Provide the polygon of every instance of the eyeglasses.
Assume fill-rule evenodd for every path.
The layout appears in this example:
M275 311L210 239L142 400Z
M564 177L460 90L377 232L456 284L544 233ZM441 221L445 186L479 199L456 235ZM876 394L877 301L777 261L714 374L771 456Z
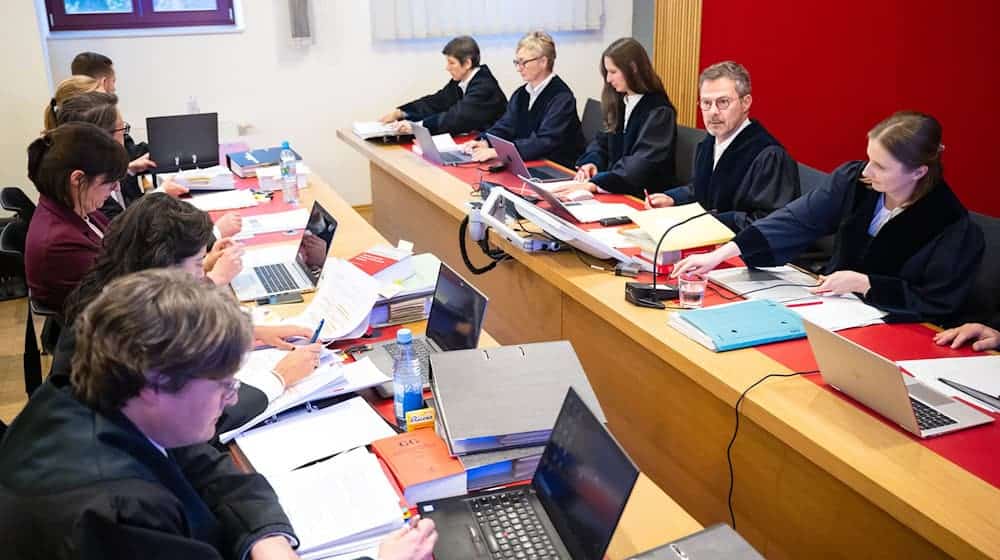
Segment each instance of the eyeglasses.
M131 129L131 125L129 123L125 122L124 122L122 127L120 128L114 129L110 132L114 133L121 132L128 135Z
M731 104L739 100L739 98L721 97L714 100L714 105L721 111L728 109ZM713 104L713 100L709 99L701 99L699 102L699 106L702 111L711 111Z
M224 389L223 398L224 401L228 401L236 396L242 384L240 380L235 378L225 380L213 380Z
M515 59L511 61L516 68L520 68L525 66L529 63L537 60L543 57L542 56L538 56L530 59L523 60Z

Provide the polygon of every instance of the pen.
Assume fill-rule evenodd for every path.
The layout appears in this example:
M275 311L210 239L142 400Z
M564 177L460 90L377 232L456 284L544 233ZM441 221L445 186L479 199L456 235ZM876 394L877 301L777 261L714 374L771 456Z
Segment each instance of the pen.
M969 396L982 403L1000 409L1000 400L994 396L975 389L951 380L944 378L938 378L938 381Z
M647 189L644 189L644 200L647 206L651 206L650 203L648 191Z
M319 323L310 340L310 344L314 343L316 342L325 323L325 319L321 319Z
M786 307L792 308L797 307L801 307L819 305L823 303L822 301L811 301L813 302L795 303L786 304Z

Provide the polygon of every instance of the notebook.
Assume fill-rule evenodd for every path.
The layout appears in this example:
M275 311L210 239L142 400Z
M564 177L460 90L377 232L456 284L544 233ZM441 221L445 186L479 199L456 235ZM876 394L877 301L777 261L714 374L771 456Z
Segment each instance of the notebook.
M719 352L806 337L801 317L781 304L767 300L751 300L715 306L707 308L686 310L672 313L667 324L710 350Z

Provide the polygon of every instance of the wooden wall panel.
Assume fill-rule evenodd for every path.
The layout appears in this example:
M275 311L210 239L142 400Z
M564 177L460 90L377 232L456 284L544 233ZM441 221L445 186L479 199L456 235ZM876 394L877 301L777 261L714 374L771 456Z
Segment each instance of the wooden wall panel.
M678 124L693 127L697 126L696 106L698 98L697 78L699 73L702 5L702 0L657 0L655 12L653 64L678 112Z

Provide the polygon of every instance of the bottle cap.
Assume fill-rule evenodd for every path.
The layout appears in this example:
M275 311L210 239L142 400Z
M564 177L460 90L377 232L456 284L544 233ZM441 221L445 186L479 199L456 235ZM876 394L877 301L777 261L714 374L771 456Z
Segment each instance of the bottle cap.
M396 338L397 343L412 343L412 330L405 328L398 330Z
M282 149L289 149L290 147L289 143L286 139L285 141L282 141L281 145Z

